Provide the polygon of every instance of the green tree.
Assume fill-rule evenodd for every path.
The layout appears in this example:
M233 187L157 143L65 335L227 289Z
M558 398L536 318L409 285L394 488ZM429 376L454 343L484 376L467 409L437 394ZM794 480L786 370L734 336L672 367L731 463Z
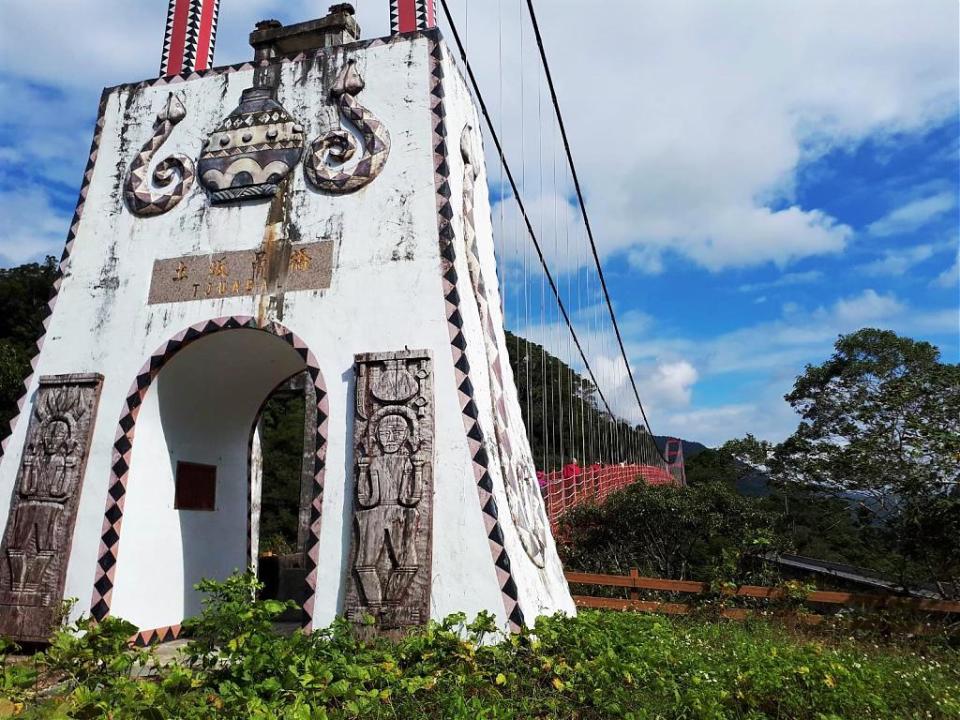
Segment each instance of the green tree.
M727 441L720 449L751 467L758 468L763 468L769 461L774 448L773 444L768 441L760 440L753 435L749 433L744 438Z
M729 483L704 481L687 487L661 486L649 487L640 482L612 495L601 505L580 506L563 516L559 536L566 539L560 548L566 567L577 569L621 574L636 566L642 574L675 579L691 578L705 580L717 578L745 581L762 580L756 574L760 566L751 560L756 553L780 548L781 542L776 532L777 516L762 499L739 496Z
M960 508L960 365L943 363L936 347L882 330L864 329L838 339L833 356L821 365L808 365L786 398L803 418L795 433L773 450L770 471L781 481L856 500L865 525L885 530L902 561L900 571L902 582L934 579L960 581Z
M643 458L653 465L659 455L654 438L641 426L632 426L625 421L612 419L606 410L593 383L540 345L507 331L505 340L518 393L518 398L536 466L547 471L559 469L572 457L576 457L581 465L588 465L594 462L613 463Z
M30 359L36 351L35 342L43 332L43 321L49 312L47 307L58 266L53 256L48 256L43 263L32 263L13 268L0 269L0 307L4 308L0 316L0 435L5 435L7 424L17 413L16 403L23 392L23 380L30 372Z
M263 458L260 527L260 553L268 551L283 554L291 553L296 549L299 518L301 471L304 431L304 397L302 391L283 388L268 399L263 408L261 416L261 443Z

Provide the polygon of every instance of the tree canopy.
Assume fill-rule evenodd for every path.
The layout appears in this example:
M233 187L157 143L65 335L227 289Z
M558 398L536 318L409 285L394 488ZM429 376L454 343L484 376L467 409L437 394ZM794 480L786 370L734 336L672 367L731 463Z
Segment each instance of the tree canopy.
M796 432L775 450L770 467L785 479L865 492L874 497L879 511L889 512L891 504L917 497L951 493L960 481L960 365L941 363L939 350L931 344L901 337L890 331L864 329L838 339L833 356L821 365L808 365L786 398L803 418Z
M4 429L16 413L16 402L23 393L23 381L30 372L30 360L36 351L35 343L43 332L43 321L47 314L47 307L56 273L57 263L51 255L42 263L30 263L17 267L0 270L0 307L4 308L0 316L0 422Z
M960 365L942 362L939 350L931 344L907 338L890 331L868 328L838 338L833 355L820 365L808 365L786 398L802 417L797 430L776 448L745 440L731 445L732 451L755 462L764 454L772 476L786 487L837 497L853 504L864 533L869 535L882 562L906 584L939 581L941 589L951 595L960 592Z
M535 463L539 469L557 470L573 456L582 465L630 461L641 456L652 460L658 452L654 438L641 425L634 426L624 420L612 418L604 407L595 385L541 345L507 331L506 343L522 413Z

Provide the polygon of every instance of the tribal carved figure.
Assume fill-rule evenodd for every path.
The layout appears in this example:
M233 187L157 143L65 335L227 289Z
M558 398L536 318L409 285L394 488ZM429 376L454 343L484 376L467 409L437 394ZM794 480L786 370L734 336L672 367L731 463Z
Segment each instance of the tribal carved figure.
M304 161L305 173L311 184L321 191L337 194L345 194L355 192L373 181L381 172L388 158L391 143L389 133L383 123L357 101L356 96L364 89L364 82L356 68L355 60L348 60L330 91L331 98L337 103L342 118L355 127L362 139L362 156L352 169L345 169L345 164L353 159L358 149L356 141L352 133L343 128L329 131L311 142Z
M184 104L171 92L166 104L157 117L153 134L143 146L131 164L124 186L124 198L131 212L144 217L162 214L176 206L193 186L195 173L193 160L181 154L174 154L160 161L150 175L149 166L157 152L170 136L175 126L183 120L186 115Z
M433 471L433 429L432 362L427 350L357 355L357 399L354 438L356 490L347 603L347 617L357 622L366 614L374 616L380 629L393 629L424 623L429 616Z
M52 624L58 615L66 566L65 560L72 533L77 503L98 399L101 376L42 376L36 399L17 478L8 524L3 538L2 563L0 570L0 635L9 635L22 639L45 640Z
M504 373L480 259L474 223L474 206L473 201L476 178L476 170L473 163L472 134L468 125L461 134L461 154L464 162L463 195L464 231L469 275L481 318L490 385L490 392L494 407L494 435L497 446L492 454L499 458L509 509L525 552L538 567L544 567L548 530L548 525L538 484L535 475L535 466L523 443L515 445L511 442L511 436L525 439L526 433L522 420L508 406L504 393Z

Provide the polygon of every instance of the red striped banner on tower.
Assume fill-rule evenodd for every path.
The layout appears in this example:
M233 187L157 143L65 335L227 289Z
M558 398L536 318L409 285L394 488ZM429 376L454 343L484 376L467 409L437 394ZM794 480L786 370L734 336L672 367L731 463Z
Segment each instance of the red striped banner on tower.
M429 29L436 27L436 0L390 0L391 26L391 34L403 33Z
M216 35L219 0L170 0L169 4L160 71L161 76L168 76L208 69L212 65Z

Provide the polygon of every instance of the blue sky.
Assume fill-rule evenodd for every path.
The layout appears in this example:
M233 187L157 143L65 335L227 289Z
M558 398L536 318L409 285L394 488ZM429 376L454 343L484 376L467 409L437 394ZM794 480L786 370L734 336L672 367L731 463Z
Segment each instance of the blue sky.
M585 26L582 0L540 0L539 14L610 287L653 430L713 444L749 432L777 441L795 428L797 418L781 398L806 363L825 360L837 335L871 325L935 342L952 363L960 360L958 341L958 164L959 160L957 3L952 0L865 0L855 3L806 0L663 3L650 0L609 0L596 7L597 26ZM0 11L0 91L6 112L0 115L0 262L5 267L60 252L76 199L101 86L152 76L158 65L167 0L73 0L8 0ZM558 148L532 39L518 0L461 0L451 3L542 238L564 237L546 252L579 318L595 317L595 288L584 251L575 245L582 232L570 203L572 187L562 168L554 174ZM324 12L326 2L223 0L216 61L221 65L250 57L245 37L257 19L304 20ZM570 351L547 317L517 311L511 290L525 258L509 198L493 210L506 287L507 321L562 353ZM585 319L581 328L608 392L624 415L636 417L608 335ZM357 13L367 38L387 33L387 0L360 0ZM496 163L490 163L491 183L497 183Z
M722 423L754 415L750 400L761 397L774 406L774 394L785 392L804 363L824 360L835 335L865 326L884 327L938 344L946 360L958 362L957 218L958 178L958 141L960 126L954 117L925 130L886 137L869 136L854 145L833 150L813 162L799 166L794 202L804 208L819 208L853 230L843 251L802 258L781 269L769 264L710 273L678 256L669 261L672 270L648 278L645 295L675 299L658 305L651 333L661 343L678 345L677 357L689 356L689 339L700 338L713 345L698 364L700 372L692 393L690 409L680 409L679 418L701 411L696 419L712 430L712 412L720 424L714 439L723 437ZM627 304L633 276L618 257L608 262L616 281L614 293L625 301L620 306L649 311L647 303ZM792 426L793 415L781 404L771 418L773 429L758 422L749 429L756 434L776 438Z

